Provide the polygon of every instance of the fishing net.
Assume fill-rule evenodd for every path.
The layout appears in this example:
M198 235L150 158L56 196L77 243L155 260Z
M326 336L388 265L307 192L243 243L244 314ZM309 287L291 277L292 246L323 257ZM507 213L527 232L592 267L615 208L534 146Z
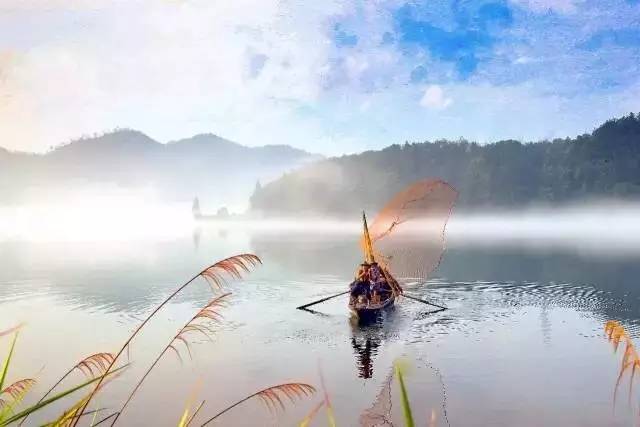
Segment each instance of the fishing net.
M391 370L387 376L382 387L371 406L362 412L359 419L361 427L378 427L389 426L393 427L393 423L391 414L392 406L391 392L393 376L393 370Z
M398 194L384 206L368 227L373 253L376 261L389 271L393 276L404 281L425 281L431 273L439 265L445 246L445 228L458 194L452 186L440 180L429 179L416 182ZM368 247L364 236L361 242L366 254Z

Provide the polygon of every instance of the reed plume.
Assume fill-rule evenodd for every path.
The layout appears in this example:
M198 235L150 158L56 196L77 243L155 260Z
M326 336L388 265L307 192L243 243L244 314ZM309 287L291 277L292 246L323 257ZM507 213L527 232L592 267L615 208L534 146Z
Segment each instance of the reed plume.
M297 401L314 394L316 390L313 386L303 383L286 383L263 389L231 404L203 423L202 426L207 425L222 415L239 405L254 398L259 398L271 413L275 413L279 410L285 410L285 402L295 403Z
M205 278L213 290L214 286L221 288L225 282L225 275L237 279L241 278L243 272L249 272L251 268L256 266L262 263L258 256L251 254L240 254L219 261L203 270L176 289L176 290L161 302L133 332L127 339L115 356L114 359L107 368L106 373L109 373L118 359L144 327L159 311L177 295L199 277ZM102 380L99 380L80 412L81 415L97 392ZM79 418L71 425L76 426Z
M81 410L91 395L91 392L81 398L69 408L62 413L58 419L46 425L49 427L69 427L83 416L94 414L94 418L101 409L98 409L93 411L81 412ZM112 371L108 379L100 385L100 389L104 388L109 383L121 375L123 371L128 365L126 365L116 370ZM91 381L96 380L96 378L92 378ZM100 361L97 366L101 366ZM96 358L100 360L100 357ZM102 374L103 376L108 374ZM90 359L88 358L84 360Z
M12 333L17 331L22 328L24 324L22 323L19 324L13 327L3 331L0 331L0 337L11 334Z
M93 378L98 375L101 375L105 373L108 367L115 359L115 354L103 352L94 354L86 358L77 364L74 368L81 372L88 378Z
M20 404L28 392L36 383L35 379L28 378L26 379L18 380L0 391L0 421L4 419L5 417L13 414L13 408Z
M45 399L69 376L75 371L82 373L88 379L92 379L105 374L109 365L115 358L114 354L101 352L103 353L97 353L87 357L72 367L42 396L36 404L40 404ZM28 417L28 415L17 425L21 426L25 422Z
M617 352L620 342L624 342L625 348L621 362L621 367L616 382L614 390L614 406L616 401L619 387L626 373L630 371L629 394L629 399L631 398L631 394L634 378L640 365L640 358L636 349L631 339L623 326L618 321L607 321L605 325L605 333L609 341L613 344L614 352Z
M217 311L228 304L227 300L231 293L226 293L213 299L200 310L180 329L154 361L136 385L121 408L116 415L111 425L115 424L124 410L128 405L145 380L169 349L173 350L182 362L182 359L177 344L182 343L191 357L192 356L188 339L188 336L195 333L200 333L209 340L214 331L205 323L218 323L222 320L222 316Z
M222 260L203 270L200 274L207 282L214 291L223 289L227 282L224 273L234 279L240 280L243 273L250 273L250 268L262 263L258 256L251 254L243 254Z
M17 381L12 384L8 386L0 392L0 396L5 395L9 395L15 401L28 392L29 389L33 387L36 383L35 379L28 378Z
M188 336L198 333L202 335L208 340L212 340L212 336L215 332L207 323L219 324L223 318L218 312L219 309L229 305L227 300L231 293L226 293L213 299L182 327L174 337L164 351L160 354L159 359L169 349L173 350L181 361L179 349L175 346L181 342L191 357L192 355Z

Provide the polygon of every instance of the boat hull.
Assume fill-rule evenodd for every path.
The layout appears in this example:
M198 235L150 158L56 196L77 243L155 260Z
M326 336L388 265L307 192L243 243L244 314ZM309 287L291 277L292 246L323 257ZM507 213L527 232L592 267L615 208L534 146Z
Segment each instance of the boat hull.
M395 299L393 295L391 297L379 304L372 306L362 307L358 307L352 304L349 305L349 308L352 314L357 317L361 321L370 321L378 319L386 309L387 310L394 306Z

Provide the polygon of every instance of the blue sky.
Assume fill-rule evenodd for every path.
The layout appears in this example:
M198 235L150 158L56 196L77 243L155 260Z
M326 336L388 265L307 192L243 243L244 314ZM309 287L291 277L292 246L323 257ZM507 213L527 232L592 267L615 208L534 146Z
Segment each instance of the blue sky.
M0 11L0 147L37 152L81 135L122 127L136 128L163 142L208 131L248 145L284 143L328 155L380 148L395 143L460 137L485 142L509 138L529 140L569 136L587 132L606 119L640 109L640 2L633 0L456 0L402 1L393 0L305 2L273 0L242 0L226 3L201 0L108 1L104 0L3 0Z

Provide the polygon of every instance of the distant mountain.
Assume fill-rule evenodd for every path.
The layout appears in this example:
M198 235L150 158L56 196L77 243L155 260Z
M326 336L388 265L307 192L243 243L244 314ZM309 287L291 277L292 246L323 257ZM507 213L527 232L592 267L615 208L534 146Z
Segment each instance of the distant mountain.
M259 147L246 147L212 134L204 134L168 143L162 144L135 130L120 130L99 136L81 139L59 147L45 154L28 154L0 149L0 204L17 203L30 199L53 196L78 189L95 190L108 186L123 189L150 189L164 199L175 201L181 200L190 201L197 195L206 207L216 208L221 205L233 207L245 205L257 181L266 182L305 164L322 157L284 145L275 145Z
M460 191L457 207L461 209L508 207L520 207L535 203L562 203L591 198L640 198L640 116L631 115L608 121L590 133L573 138L527 143L510 140L485 145L464 141L442 141L393 145L380 151L370 151L359 154L323 160L288 174L255 191L251 199L252 211L270 215L286 215L306 213L316 215L355 215L363 209L373 211L379 208L394 194L410 183L423 178L436 177L447 181Z

